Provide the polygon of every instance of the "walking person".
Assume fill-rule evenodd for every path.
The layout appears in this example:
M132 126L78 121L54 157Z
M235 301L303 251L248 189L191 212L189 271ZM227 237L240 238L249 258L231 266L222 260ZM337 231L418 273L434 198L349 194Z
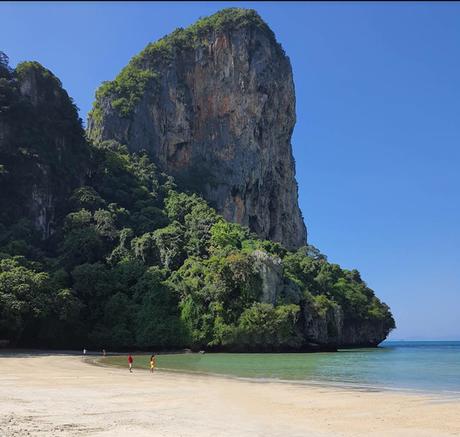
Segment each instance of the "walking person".
M131 354L129 354L128 359L128 364L129 370L132 374L133 357L132 358Z
M150 359L150 371L152 374L156 366L156 358L155 354L152 354L151 358Z

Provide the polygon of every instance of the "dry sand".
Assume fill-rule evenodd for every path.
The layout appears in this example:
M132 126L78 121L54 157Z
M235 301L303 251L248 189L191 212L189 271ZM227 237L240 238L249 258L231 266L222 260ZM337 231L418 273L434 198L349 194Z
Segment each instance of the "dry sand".
M244 381L217 377L158 372L152 375L145 370L135 370L132 375L125 369L96 366L84 362L81 357L56 355L42 356L0 355L0 436L132 436L166 436L170 437L193 436L388 436L434 437L460 436L460 400L390 392L368 392L285 383Z

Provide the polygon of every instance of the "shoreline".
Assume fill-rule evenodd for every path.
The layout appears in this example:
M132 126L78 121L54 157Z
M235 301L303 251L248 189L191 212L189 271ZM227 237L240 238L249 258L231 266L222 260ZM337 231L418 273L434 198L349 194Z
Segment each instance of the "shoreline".
M6 436L28 435L35 436L124 436L128 434L139 436L226 437L266 436L275 437L365 437L414 437L450 437L460 435L460 425L458 421L459 401L406 393L385 391L361 391L337 387L317 386L272 380L260 381L161 370L153 374L141 368L130 374L127 369L90 363L98 358L72 355L51 355L5 356L0 354L0 428Z
M257 384L289 384L317 388L325 388L341 390L347 390L359 392L370 392L368 393L382 392L395 393L426 397L437 396L448 399L460 400L460 391L419 389L413 388L383 386L341 381L333 381L306 379L307 380L291 379L283 379L267 377L249 377L220 373L169 368L162 368L157 368L154 372L160 372L185 375L205 377L228 380L241 381ZM86 364L96 366L108 368L126 369L126 366L119 364L104 363L100 361L104 358L102 357L92 359L88 358L84 360ZM149 369L144 367L133 367L133 370L138 371L149 372ZM123 354L113 354L110 356L123 356Z
M405 387L399 387L340 381L315 380L311 379L302 380L298 379L283 379L271 377L261 377L241 376L229 374L169 368L157 368L156 372L168 373L193 376L206 377L228 380L241 381L257 384L271 383L276 384L290 384L315 388L327 388L339 390L348 390L358 392L384 392L414 396L431 397L435 396L448 400L453 400L460 399L460 390L439 390L421 389ZM105 368L110 368L125 369L126 366L117 364L103 363L101 361L104 357L98 352L90 351L84 356L81 351L69 350L25 349L0 349L0 359L4 357L13 358L42 357L46 356L71 357L80 357L85 364ZM199 352L195 352L173 351L175 352L162 352L157 355L199 355ZM126 355L126 352L108 352L106 357L121 357ZM139 351L131 353L134 355L142 355L149 356L150 352ZM149 368L139 367L133 369L148 372ZM221 352L208 352L208 354L217 354Z

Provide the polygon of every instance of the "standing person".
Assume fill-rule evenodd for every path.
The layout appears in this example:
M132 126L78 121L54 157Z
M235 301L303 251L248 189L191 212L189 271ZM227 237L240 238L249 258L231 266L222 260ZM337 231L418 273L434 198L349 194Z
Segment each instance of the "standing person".
M86 355L87 351L85 347L83 350L83 355Z
M152 374L156 366L156 358L155 354L152 354L151 358L150 359L150 371Z
M132 369L133 359L131 355L132 354L129 354L128 359L129 372L130 371L132 374Z

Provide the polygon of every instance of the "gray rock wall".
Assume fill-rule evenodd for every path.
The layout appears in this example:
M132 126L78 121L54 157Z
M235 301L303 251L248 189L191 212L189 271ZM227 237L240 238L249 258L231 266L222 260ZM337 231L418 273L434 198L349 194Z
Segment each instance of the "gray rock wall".
M88 136L95 141L114 140L127 145L131 152L147 150L162 170L174 176L186 188L196 189L227 219L247 226L261 237L280 242L290 249L298 248L306 243L306 230L298 204L298 192L295 177L295 166L290 142L295 120L295 97L291 66L289 60L271 34L256 26L248 24L237 28L207 32L194 47L174 49L172 57L136 60L142 67L156 73L158 77L147 85L132 114L125 118L111 105L115 96L106 96L99 99L102 116L88 118Z
M44 240L51 236L58 222L62 220L70 194L84 180L89 160L89 154L76 108L56 77L48 70L36 62L25 62L6 77L10 91L6 98L4 111L0 123L0 161L4 167L4 174L0 176L1 193L0 200L0 209L9 213L3 216L4 223L13 223L23 218L30 219Z
M338 304L324 312L318 310L310 299L306 298L298 286L291 281L283 277L283 262L279 257L268 254L263 251L257 250L252 253L254 268L260 277L262 289L261 302L275 305L280 302L300 305L302 312L302 318L301 329L306 345L312 348L363 347L376 346L386 338L388 331L383 322L360 320L356 322L345 319L342 307Z

